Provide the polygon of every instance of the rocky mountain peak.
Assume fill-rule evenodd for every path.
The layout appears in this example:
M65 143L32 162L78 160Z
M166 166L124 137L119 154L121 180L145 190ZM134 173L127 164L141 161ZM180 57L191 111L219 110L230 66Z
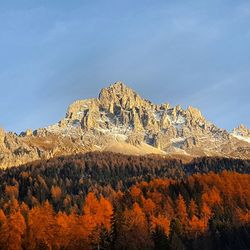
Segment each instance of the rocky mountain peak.
M127 86L122 82L120 81L118 81L113 84L112 84L108 87L104 88L100 91L99 98L100 99L101 99L107 95L109 95L111 97L117 96L120 97L124 95L128 95L131 96L137 95L134 90L133 90Z
M187 110L190 112L191 116L197 119L200 119L198 118L203 119L205 118L203 117L200 110L194 107L190 106L189 105Z
M164 135L168 134L173 137L183 136L184 139L190 136L194 128L201 133L205 130L217 130L217 128L206 121L199 109L189 106L187 110L182 109L180 105L172 108L168 103L159 105L142 98L132 89L121 82L117 82L101 90L99 97L95 99L79 100L70 105L65 118L59 122L60 127L78 127L84 130L95 130L104 131L112 133L113 130L120 131L123 135L129 133L129 131L140 133L144 139L150 141L154 145L159 143L155 142ZM148 136L155 139L146 139ZM166 143L161 142L161 145Z
M126 110L131 109L137 106L137 107L142 105L145 101L132 89L126 86L124 83L120 82L116 82L108 87L109 88L103 88L100 93L98 98L102 107L112 113L115 111L116 107L119 107Z
M185 110L179 105L172 107L168 103L159 105L142 98L132 89L128 87L122 82L117 82L101 90L98 98L93 99L79 100L70 105L65 119L59 121L59 127L53 126L48 129L51 131L60 131L60 128L66 129L70 134L76 128L83 133L87 131L94 133L99 132L105 137L123 138L123 140L130 141L143 142L158 148L163 149L174 147L183 149L201 143L197 137L205 138L203 135L215 137L215 140L225 139L228 135L226 131L221 130L206 120L198 109L190 106Z
M248 129L245 125L241 124L238 126L239 127L233 129L232 133L236 135L247 137L250 137L250 129Z
M110 92L116 94L125 94L129 92L134 92L133 90L122 82L120 81L118 81L112 84L108 87L102 89L100 93L101 96L102 92L102 91L107 90L105 91Z
M191 106L185 109L180 106L171 107L168 103L162 104L155 104L143 98L132 89L121 82L117 82L101 90L98 98L94 98L76 101L71 104L68 109L65 117L57 123L48 127L35 130L34 132L28 130L19 136L13 133L6 133L0 128L0 166L5 167L22 164L32 160L43 159L47 159L55 156L71 154L95 150L113 151L122 153L133 154L148 154L152 153L163 154L181 154L189 157L204 156L215 156L213 155L248 158L250 155L249 145L250 141L250 131L243 125L239 126L231 135L225 130L219 128L205 119L200 110Z

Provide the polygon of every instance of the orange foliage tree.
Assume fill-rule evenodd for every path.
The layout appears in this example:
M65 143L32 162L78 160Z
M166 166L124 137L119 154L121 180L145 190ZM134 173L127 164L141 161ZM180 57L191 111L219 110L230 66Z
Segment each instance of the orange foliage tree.
M123 245L124 243L127 248L128 249L149 249L152 245L152 241L150 236L148 223L146 219L146 217L139 205L136 201L131 209L126 209L124 213L124 217L125 221L123 226L124 238L122 239Z
M0 243L1 249L17 250L22 249L23 239L24 234L26 229L26 226L25 221L20 211L21 210L17 210L12 212L7 219L4 219L3 223L0 230Z

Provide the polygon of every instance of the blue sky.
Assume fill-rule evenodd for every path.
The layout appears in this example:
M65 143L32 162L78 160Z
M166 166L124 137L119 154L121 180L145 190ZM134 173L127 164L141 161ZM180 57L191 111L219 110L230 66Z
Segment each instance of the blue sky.
M157 103L168 102L172 105L180 104L185 108L189 105L198 107L208 120L223 128L230 130L241 123L250 126L250 1L211 0L173 1L147 1L93 0L89 1L63 0L44 1L34 0L3 0L0 4L0 126L9 131L20 132L29 128L39 128L56 122L64 116L68 105L77 99L83 99L97 96L100 89L118 80L122 81L137 91L144 97Z

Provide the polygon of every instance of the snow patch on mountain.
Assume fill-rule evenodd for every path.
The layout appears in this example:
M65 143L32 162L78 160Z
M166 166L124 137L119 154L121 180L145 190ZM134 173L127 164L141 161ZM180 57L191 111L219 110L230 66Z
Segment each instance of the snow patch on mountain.
M237 134L231 133L232 136L240 140L250 143L250 137L246 137L239 134Z

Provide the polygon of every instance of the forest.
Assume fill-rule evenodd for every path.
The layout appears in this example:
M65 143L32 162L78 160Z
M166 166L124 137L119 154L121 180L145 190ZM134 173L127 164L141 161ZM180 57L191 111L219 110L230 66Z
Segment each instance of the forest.
M250 160L245 160L222 158L198 158L188 163L184 163L180 160L163 158L158 156L127 156L119 154L95 152L40 161L0 171L0 249L31 249L77 249L126 249L130 250L143 249L239 249L250 249Z

